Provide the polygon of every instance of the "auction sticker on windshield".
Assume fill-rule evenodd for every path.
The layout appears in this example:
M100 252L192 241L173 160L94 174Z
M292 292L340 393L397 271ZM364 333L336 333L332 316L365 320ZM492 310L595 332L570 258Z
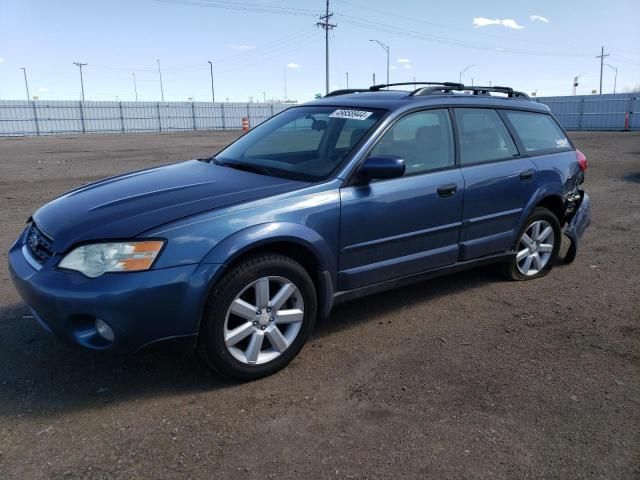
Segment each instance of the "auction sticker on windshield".
M369 111L353 110L348 110L340 109L335 111L328 116L331 118L338 118L360 120L364 120L368 118L373 112Z

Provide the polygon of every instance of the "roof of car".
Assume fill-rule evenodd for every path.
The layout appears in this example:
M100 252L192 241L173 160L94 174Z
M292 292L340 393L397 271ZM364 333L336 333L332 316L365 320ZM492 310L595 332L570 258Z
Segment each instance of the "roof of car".
M425 94L416 94L417 90L412 91L402 90L375 90L363 89L359 91L344 91L333 92L326 96L314 101L304 104L308 105L368 108L379 108L387 110L403 110L423 106L481 106L497 108L514 108L547 113L549 110L547 106L530 99L525 95L518 92L513 92L519 95L511 97L492 95L483 90L476 90L471 93L457 93L452 91L432 92ZM507 87L495 87L499 89Z

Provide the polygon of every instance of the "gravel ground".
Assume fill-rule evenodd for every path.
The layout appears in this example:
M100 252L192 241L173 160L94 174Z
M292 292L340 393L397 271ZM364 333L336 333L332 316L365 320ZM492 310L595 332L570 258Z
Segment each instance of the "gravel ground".
M545 279L522 283L505 282L486 268L433 280L338 307L329 320L319 325L309 343L285 371L251 384L231 384L208 372L192 353L148 352L126 359L95 355L66 347L37 327L10 283L6 266L6 252L32 210L74 186L120 172L204 155L233 138L227 133L0 138L0 252L0 477L9 479L66 478L494 478L638 478L640 472L640 190L640 133L572 133L572 137L590 160L586 186L593 199L593 221L574 264L556 267Z

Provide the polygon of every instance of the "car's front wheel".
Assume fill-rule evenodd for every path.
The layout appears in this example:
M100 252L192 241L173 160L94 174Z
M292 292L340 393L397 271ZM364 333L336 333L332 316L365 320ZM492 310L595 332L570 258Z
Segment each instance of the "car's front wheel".
M549 210L543 207L537 207L528 218L516 241L515 248L516 254L510 263L505 265L505 272L507 277L514 280L527 280L541 277L547 274L552 268L558 257L561 240L561 228L557 217Z
M317 304L315 287L308 273L299 263L288 257L278 254L262 254L248 258L227 272L210 294L204 315L199 337L199 352L208 365L223 375L243 380L252 380L272 374L286 366L299 352L312 330L315 321Z

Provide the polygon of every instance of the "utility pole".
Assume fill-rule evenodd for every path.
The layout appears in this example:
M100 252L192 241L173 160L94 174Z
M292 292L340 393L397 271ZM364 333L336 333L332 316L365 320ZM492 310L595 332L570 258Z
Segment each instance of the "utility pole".
M135 72L132 73L134 87L135 97L136 103L138 100L138 96L136 80Z
M615 71L614 82L614 87L613 91L614 95L616 93L617 75L618 71L617 67L613 66L609 64L604 64Z
M286 104L287 98L287 65L285 65L284 68L284 100Z
M604 46L602 46L601 49L601 53L600 55L595 57L596 58L600 58L600 79L599 90L599 94L602 95L602 84L603 74L604 58L609 56L609 54L604 54Z
M329 0L326 0L326 8L325 15L319 17L321 21L315 24L319 27L325 30L325 86L326 94L330 93L329 92L329 31L337 26L337 24L332 24L328 22L333 15L334 14L329 12Z
M83 66L87 66L87 63L75 62L73 62L73 64L79 67L81 84L82 101L84 102L85 100L84 88L83 83L83 75L82 70Z
M161 99L163 103L164 101L164 97L163 86L160 61L161 60L157 59L158 69L160 85L161 93Z
M24 67L20 67L21 70L23 70L24 77L26 90L27 100L30 100L30 97L28 84L26 72L26 68Z
M346 87L348 90L349 86L349 72L346 72Z
M389 78L390 78L389 74L390 70L390 47L382 42L378 40L374 39L370 39L369 41L377 43L378 45L386 51L387 76L386 83L389 84L390 82Z
M209 61L208 62L210 66L211 87L212 98L212 102L215 103L214 83L213 80L213 68L212 63L213 62Z

